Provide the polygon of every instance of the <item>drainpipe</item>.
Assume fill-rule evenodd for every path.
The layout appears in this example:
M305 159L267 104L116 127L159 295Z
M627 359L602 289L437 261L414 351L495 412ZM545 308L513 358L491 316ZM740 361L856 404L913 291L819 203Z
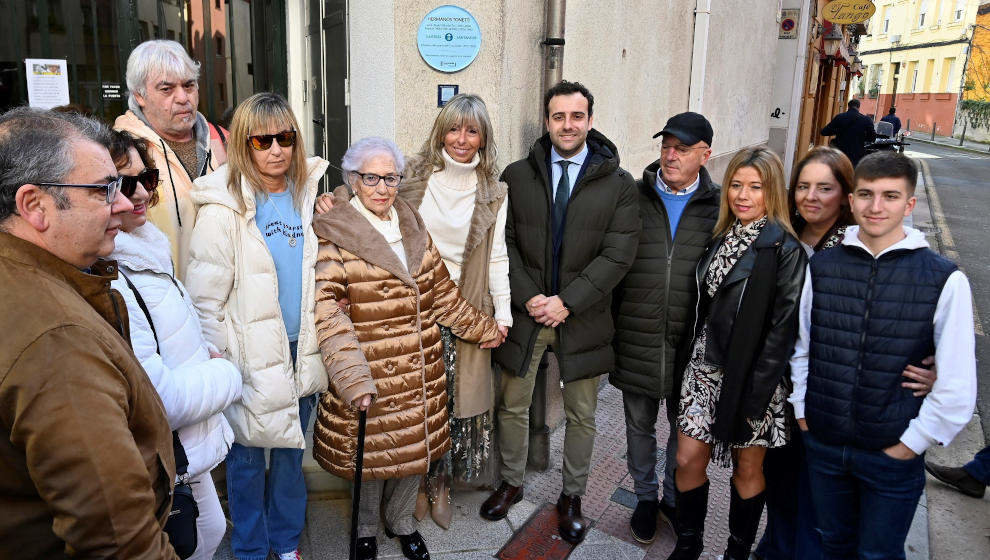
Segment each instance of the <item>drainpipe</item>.
M710 22L711 0L697 0L695 12L695 22L689 98L689 110L694 112L703 113L704 90L707 60L708 41Z
M548 356L544 354L536 375L535 384L529 415L529 440L527 464L528 470L543 471L549 469L549 437L550 429L548 425ZM546 91L561 80L563 76L564 31L566 0L547 0L545 16L545 38L542 43L545 47L545 53L542 82L542 92Z
M807 64L809 41L809 31L811 16L811 9L809 5L804 5L801 10L798 34L799 39L797 56L795 60L790 109L785 146L785 177L790 177L796 154L801 122L803 117L802 106L804 94L804 88L807 77Z
M563 70L564 36L566 0L548 0L546 4L545 21L545 38L542 43L545 47L545 52L542 87L544 92L557 83L562 80Z

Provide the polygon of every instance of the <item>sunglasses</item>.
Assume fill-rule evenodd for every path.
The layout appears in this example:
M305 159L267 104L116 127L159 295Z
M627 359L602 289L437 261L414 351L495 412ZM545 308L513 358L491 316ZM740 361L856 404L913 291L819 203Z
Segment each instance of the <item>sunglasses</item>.
M150 195L153 194L159 183L159 170L147 168L135 176L121 175L121 192L124 196L129 198L134 195L138 184L140 183Z
M294 146L296 139L296 131L285 131L276 134L254 135L248 137L248 143L254 150L261 151L267 150L271 148L273 141L277 142L279 146L284 148Z

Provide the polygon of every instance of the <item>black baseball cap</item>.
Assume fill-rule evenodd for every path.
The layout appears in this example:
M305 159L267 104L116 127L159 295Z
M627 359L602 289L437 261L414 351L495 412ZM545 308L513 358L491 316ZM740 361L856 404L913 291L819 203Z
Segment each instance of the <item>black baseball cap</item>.
M666 134L671 134L687 145L692 145L697 143L703 141L710 146L712 145L713 131L712 127L708 120L701 114L693 112L684 112L671 117L667 122L664 128L652 137L656 138Z

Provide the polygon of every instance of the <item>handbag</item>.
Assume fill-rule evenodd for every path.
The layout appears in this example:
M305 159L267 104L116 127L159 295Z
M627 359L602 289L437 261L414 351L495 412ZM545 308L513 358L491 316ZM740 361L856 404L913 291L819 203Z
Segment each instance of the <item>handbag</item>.
M188 472L188 458L182 445L177 431L172 431L172 439L177 479L174 485L172 505L164 529L177 555L183 559L189 558L195 552L198 540L196 523L199 512L192 489ZM156 343L156 352L160 354L160 348L155 327L147 306L140 293L126 275L120 270L120 275L133 293L137 302L148 322Z

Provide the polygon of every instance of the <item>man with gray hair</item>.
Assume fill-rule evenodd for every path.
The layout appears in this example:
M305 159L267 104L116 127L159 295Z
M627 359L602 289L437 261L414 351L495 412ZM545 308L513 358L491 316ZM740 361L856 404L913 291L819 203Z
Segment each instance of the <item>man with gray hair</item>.
M126 305L109 284L117 275L115 262L98 260L111 254L123 214L132 210L108 151L109 131L103 124L81 116L18 107L0 116L0 287L0 333L0 501L0 558L177 558L163 529L171 509L171 494L175 471L171 434L160 397L130 348Z
M197 110L199 99L199 63L193 61L179 43L169 40L150 40L140 44L130 55L127 62L126 79L129 92L128 111L116 119L113 127L148 141L149 151L159 172L163 188L159 189L161 202L148 211L148 218L169 237L172 249L172 258L178 278L183 281L189 242L197 212L188 195L195 179L212 171L224 164L227 158L225 146L227 132L211 124Z

